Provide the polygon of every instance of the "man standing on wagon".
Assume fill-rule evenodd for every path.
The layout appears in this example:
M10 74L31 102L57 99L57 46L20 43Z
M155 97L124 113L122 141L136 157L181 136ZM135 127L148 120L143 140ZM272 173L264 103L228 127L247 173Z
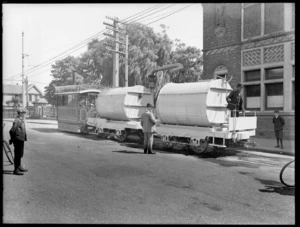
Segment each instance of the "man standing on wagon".
M147 105L147 111L141 115L141 126L143 127L144 137L144 153L153 154L155 154L155 152L152 152L153 140L153 135L155 131L155 125L157 122L152 112L154 107L149 103Z
M228 104L227 108L231 110L231 117L235 117L234 116L236 112L236 117L239 117L239 111L241 111L245 112L244 108L243 107L243 101L242 97L240 93L243 87L243 85L239 83L240 84L237 84L236 90L231 91L229 95L226 98L226 102L227 100Z

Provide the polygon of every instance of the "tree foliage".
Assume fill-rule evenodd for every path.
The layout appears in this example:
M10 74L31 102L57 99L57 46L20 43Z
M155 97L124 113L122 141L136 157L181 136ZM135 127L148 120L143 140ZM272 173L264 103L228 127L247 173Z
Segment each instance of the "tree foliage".
M167 34L167 26L161 25L162 32L156 34L152 28L143 25L139 23L132 23L125 28L129 38L128 57L128 86L141 85L148 87L148 83L147 74L154 68L175 63L181 63L184 69L174 72L170 70L164 72L163 78L157 78L157 92L165 83L172 82L178 83L185 82L192 82L200 80L202 72L202 59L201 50L195 47L187 46L179 40L171 41ZM52 66L51 75L53 78L49 86L45 87L45 97L51 104L56 103L54 94L55 86L60 86L72 84L88 83L90 84L97 83L107 87L112 85L113 61L107 55L106 43L107 39L102 40L93 39L88 45L87 51L77 58L70 56L56 62ZM119 70L119 86L125 86L125 61L120 59ZM125 52L123 45L120 45L120 51Z

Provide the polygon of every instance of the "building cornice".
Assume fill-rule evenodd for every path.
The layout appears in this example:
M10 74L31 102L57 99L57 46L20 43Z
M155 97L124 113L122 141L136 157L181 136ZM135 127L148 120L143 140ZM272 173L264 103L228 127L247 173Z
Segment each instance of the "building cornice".
M288 33L283 33L267 36L266 36L259 38L253 39L241 42L238 42L233 45L234 44L220 46L216 48L204 49L202 50L204 55L224 54L232 51L236 51L237 49L241 48L242 50L255 48L263 46L271 45L286 42L295 40L295 33L293 32L286 32Z

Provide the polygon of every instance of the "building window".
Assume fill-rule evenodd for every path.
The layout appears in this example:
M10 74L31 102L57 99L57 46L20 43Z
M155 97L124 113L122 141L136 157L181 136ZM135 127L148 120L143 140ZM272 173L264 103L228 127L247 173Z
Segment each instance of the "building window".
M292 29L295 29L295 3L292 3L292 16L291 14L292 18Z
M253 70L251 71L245 71L244 73L245 77L244 77L246 82L251 81L260 81L261 77L261 75L260 70Z
M249 85L245 86L245 95L246 93L245 105L246 109L260 109L261 102L261 98L260 85Z
M282 110L283 108L283 83L270 83L272 84L267 84L265 85L266 103L266 108L267 110L278 109Z
M283 78L283 68L281 67L277 68L274 68L266 69L265 74L265 78L266 80L275 79L279 79Z
M243 38L245 39L258 36L261 36L261 4L259 3L257 4L251 5L244 9L243 32Z
M29 101L32 102L32 96L33 95L29 94Z
M295 82L292 82L292 110L295 110Z
M265 27L264 25L265 30L265 34L268 34L283 31L284 29L284 3L265 3Z

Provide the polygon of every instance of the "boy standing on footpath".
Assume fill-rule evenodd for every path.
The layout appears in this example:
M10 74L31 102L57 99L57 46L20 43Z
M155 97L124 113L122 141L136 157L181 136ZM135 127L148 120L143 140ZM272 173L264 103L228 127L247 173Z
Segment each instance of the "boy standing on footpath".
M9 142L14 144L14 169L13 174L18 175L23 175L23 172L27 172L28 170L22 167L21 164L21 160L23 156L24 152L24 142L27 141L27 135L25 125L25 119L26 109L24 108L18 108L17 113L19 114L18 115L13 123L13 125L9 132L11 138Z
M273 118L273 122L274 126L275 136L277 141L277 145L276 148L279 148L280 146L279 147L279 142L280 140L281 147L282 150L283 148L283 144L282 140L283 136L283 127L285 124L285 122L282 116L279 115L279 111L277 110L275 110L274 113L275 116Z

